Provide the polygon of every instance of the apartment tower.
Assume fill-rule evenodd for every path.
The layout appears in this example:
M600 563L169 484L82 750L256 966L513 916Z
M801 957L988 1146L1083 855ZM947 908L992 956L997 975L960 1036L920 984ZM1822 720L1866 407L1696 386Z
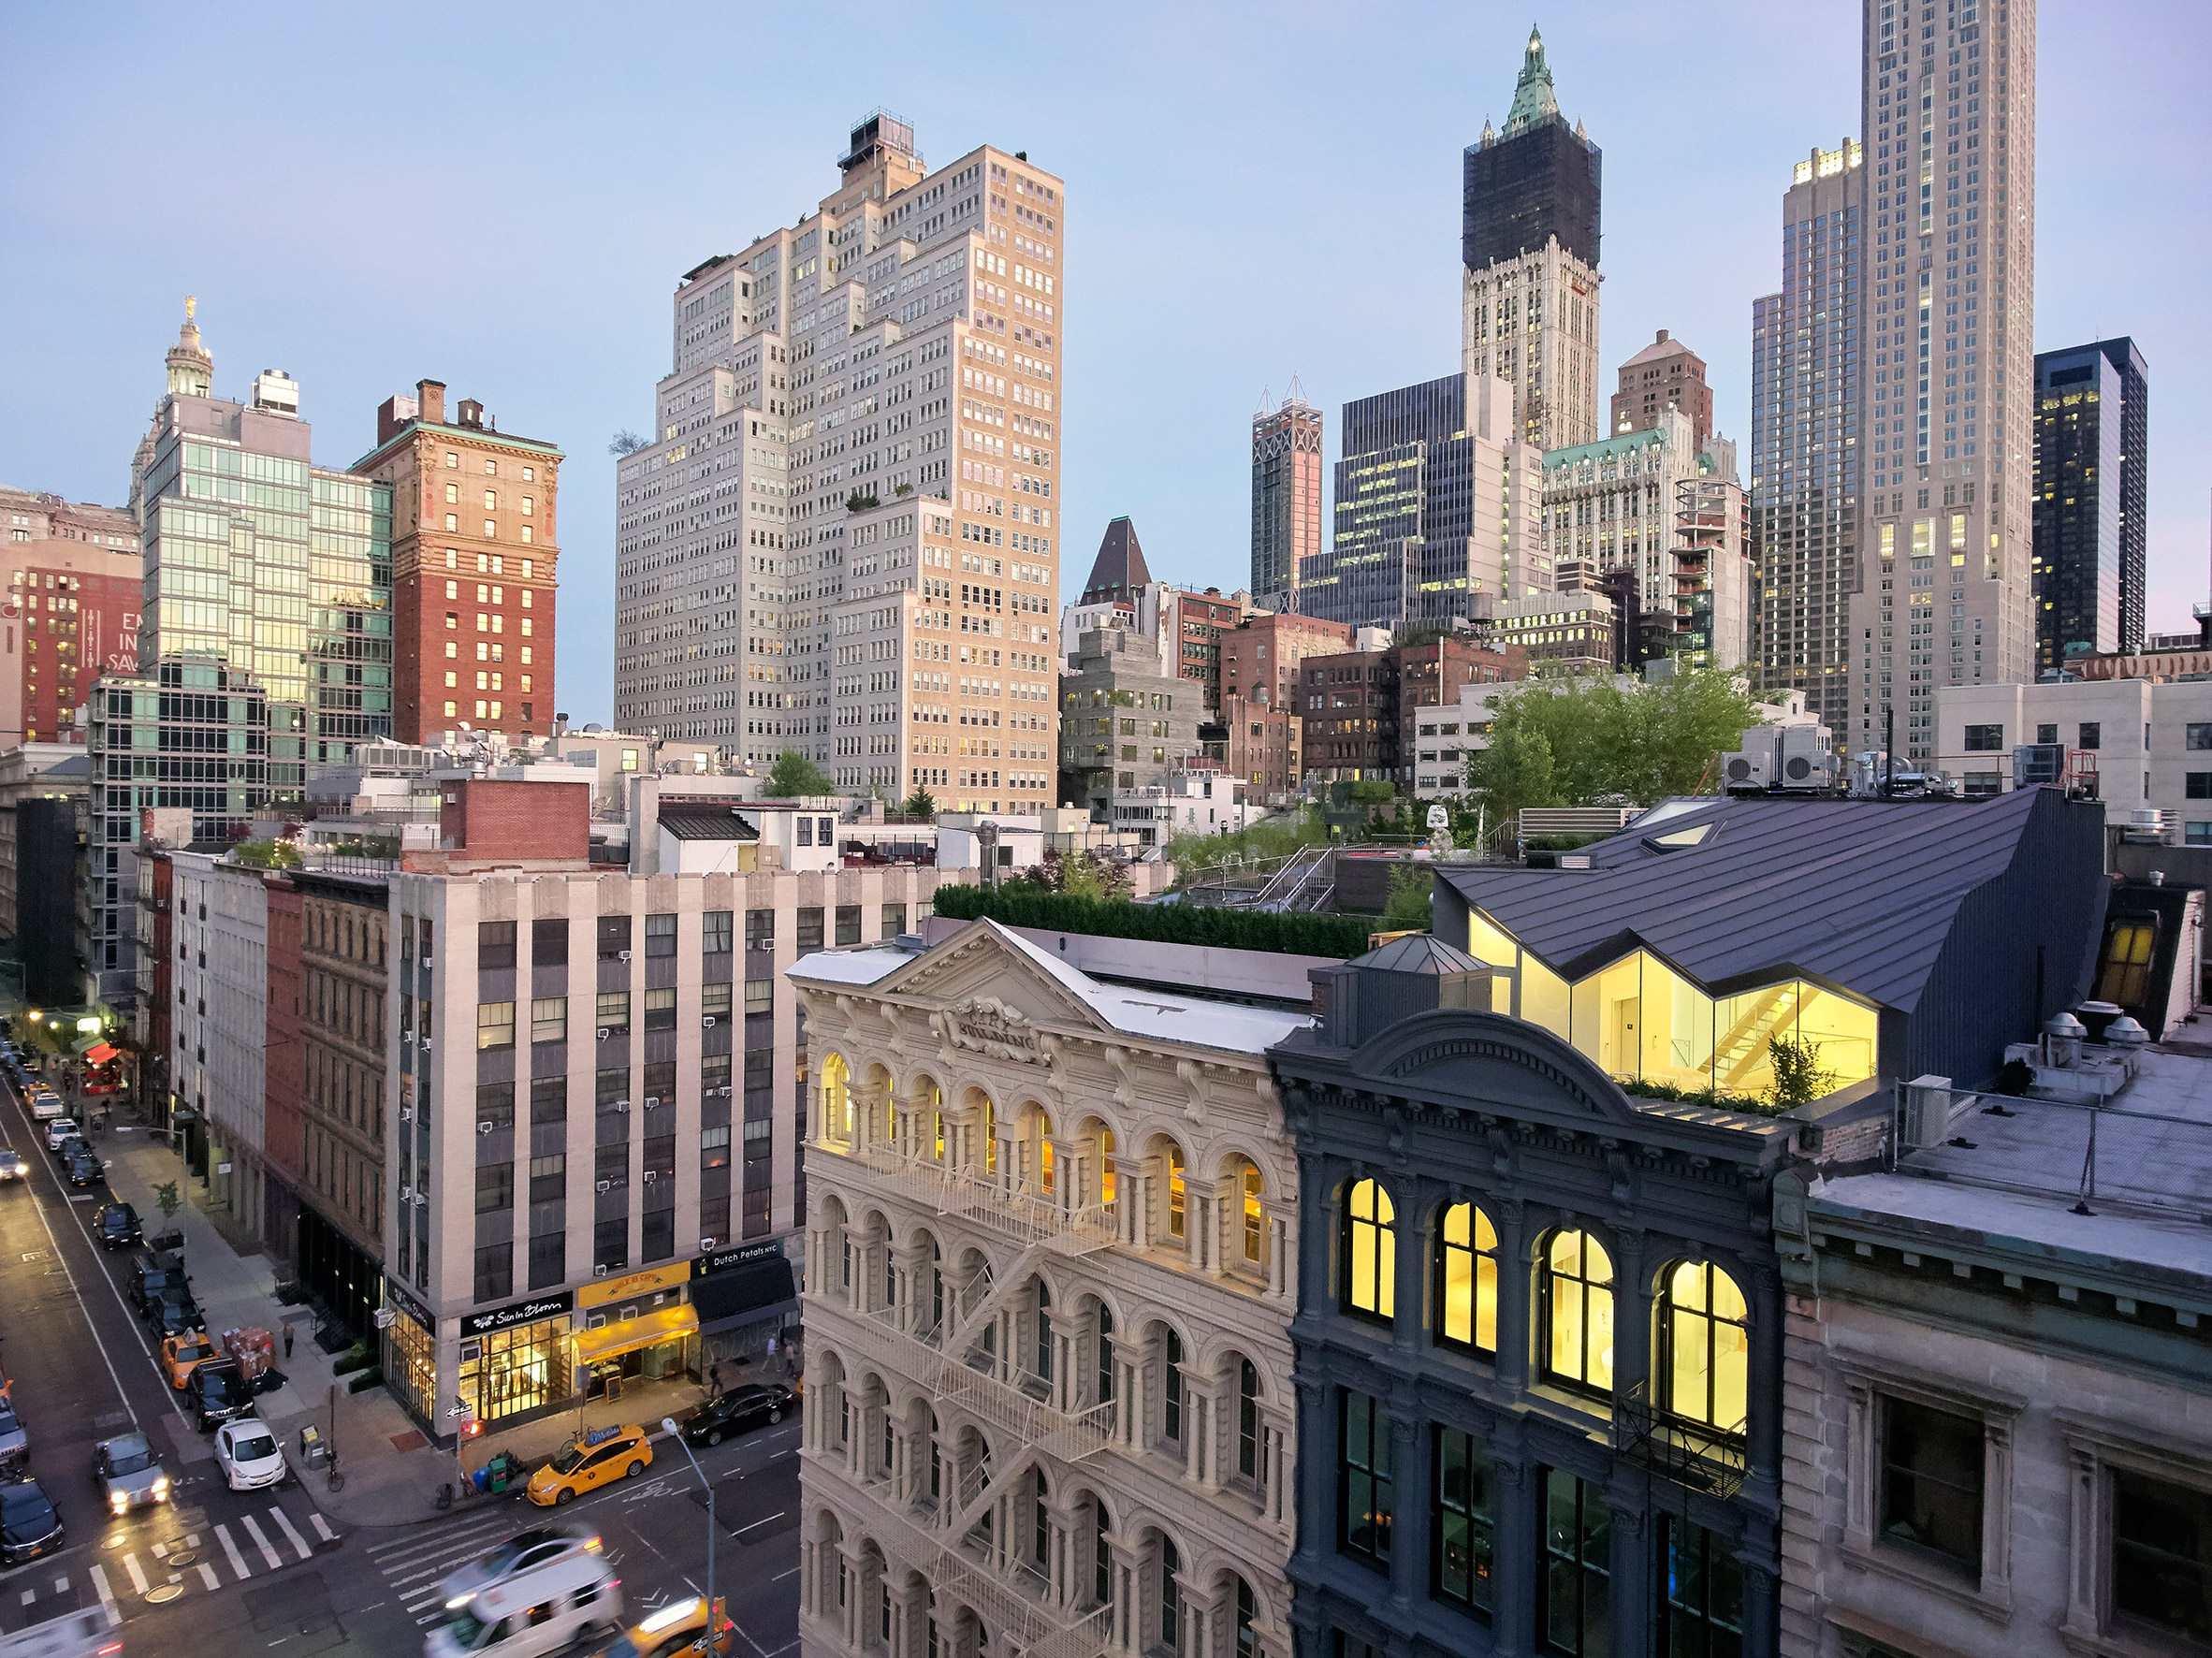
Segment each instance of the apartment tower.
M1808 710L1838 734L1854 730L1851 611L1859 575L1856 543L1864 355L1856 296L1863 291L1866 225L1864 146L1846 137L1834 152L1815 149L1797 165L1783 205L1782 290L1754 300L1751 512L1759 568L1757 672L1763 689L1802 691Z
M2120 338L2037 355L2033 526L2038 670L2061 667L2070 656L2138 652L2144 640L2147 529L2147 367L2132 339Z
M653 440L618 459L617 720L623 729L724 742L754 764L794 747L822 765L841 788L902 793L924 782L948 809L1014 810L1052 804L1054 774L1054 613L1057 598L1065 186L1024 156L982 146L933 172L915 152L910 126L879 109L853 125L838 188L792 225L692 268L672 300L673 371L657 387Z
M1579 124L1570 129L1560 113L1540 36L1532 30L1508 118L1501 135L1486 123L1480 140L1464 153L1463 366L1468 385L1492 373L1512 384L1514 418L1520 438L1542 450L1587 443L1598 437L1599 253L1602 155Z
M1936 685L2027 682L2034 672L2032 538L2033 276L2036 7L2030 0L1866 0L1861 120L1872 153L1870 249L1859 289L1859 344L1870 352L1860 427L1866 473L1857 539L1866 603L1852 617L1859 695L1848 741L1860 749L1883 747L1887 720L1895 715L1895 748L1910 759L1933 757Z
M1609 433L1653 429L1663 410L1676 408L1691 417L1695 444L1702 446L1713 430L1713 401L1704 359L1666 329L1659 329L1653 343L1643 348L1620 367L1618 387L1610 401Z
M1304 400L1295 374L1284 402L1273 407L1265 397L1252 428L1251 590L1257 602L1271 608L1289 608L1284 601L1297 589L1301 560L1322 550L1323 416L1321 410Z
M6 614L0 620L0 749L33 742L83 743L84 732L76 715L101 673L135 671L143 576L136 519L128 510L68 502L59 496L0 487L0 526L6 532Z
M555 504L560 450L545 442L501 433L479 401L461 400L449 417L443 383L418 381L415 397L392 397L377 410L377 446L351 469L390 486L393 507L392 564L395 636L395 739L421 745L464 726L517 739L547 734L553 726L557 563Z

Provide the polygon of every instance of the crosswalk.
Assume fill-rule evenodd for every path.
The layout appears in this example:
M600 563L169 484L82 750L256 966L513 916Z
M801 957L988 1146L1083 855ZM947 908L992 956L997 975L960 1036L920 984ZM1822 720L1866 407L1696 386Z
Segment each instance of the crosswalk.
M120 1552L111 1551L87 1567L81 1585L65 1571L48 1578L33 1567L21 1581L20 1602L25 1622L33 1622L78 1607L88 1586L114 1626L142 1603L163 1604L190 1590L212 1591L312 1559L318 1547L342 1542L342 1535L320 1511L309 1510L301 1522L277 1505L269 1505L265 1515L240 1514L234 1521L208 1522L202 1511L176 1517L189 1527L179 1535Z
M425 1539L418 1531L370 1547L368 1553L396 1599L415 1617L418 1628L439 1621L444 1614L441 1582L457 1567L503 1541L527 1522L512 1511L489 1513ZM610 1549L604 1557L611 1563L618 1563L621 1551Z

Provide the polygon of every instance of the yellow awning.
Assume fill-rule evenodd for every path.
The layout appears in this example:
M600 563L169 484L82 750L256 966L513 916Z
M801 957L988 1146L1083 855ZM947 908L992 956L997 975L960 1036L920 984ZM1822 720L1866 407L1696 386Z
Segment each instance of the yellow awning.
M695 1308L686 1303L649 1312L630 1319L575 1332L576 1361L589 1364L638 1348L651 1346L690 1334L697 1330L699 1322Z

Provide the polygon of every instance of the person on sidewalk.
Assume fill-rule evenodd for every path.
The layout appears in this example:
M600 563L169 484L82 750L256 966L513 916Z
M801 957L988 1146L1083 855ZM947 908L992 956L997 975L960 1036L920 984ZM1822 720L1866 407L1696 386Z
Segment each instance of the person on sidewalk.
M287 1362L292 1356L296 1332L290 1323L286 1322L284 1327L284 1354Z

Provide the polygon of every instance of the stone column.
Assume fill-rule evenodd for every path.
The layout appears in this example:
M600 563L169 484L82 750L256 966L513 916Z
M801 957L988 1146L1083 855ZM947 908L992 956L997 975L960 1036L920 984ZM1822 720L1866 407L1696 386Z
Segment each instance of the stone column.
M1394 1208L1395 1258L1394 1307L1391 1340L1400 1356L1418 1365L1419 1351L1425 1338L1424 1302L1430 1248L1430 1191L1426 1182L1414 1177L1390 1192Z
M1654 1318L1653 1288L1646 1258L1651 1247L1645 1233L1639 1229L1623 1228L1610 1240L1613 1255L1615 1304L1613 1381L1616 1397L1623 1397L1638 1383L1644 1384L1647 1403L1655 1403L1651 1389L1652 1374L1651 1340Z
M1535 1272L1525 1206L1520 1199L1509 1199L1495 1204L1492 1217L1498 1234L1498 1347L1495 1372L1501 1389L1515 1394L1527 1386L1535 1324L1533 1308Z
M1129 1247L1142 1249L1150 1247L1152 1243L1152 1175L1149 1167L1140 1159L1118 1158L1117 1208L1119 1214L1121 1241Z
M1321 1571L1324 1558L1333 1549L1333 1524L1331 1520L1332 1471L1328 1459L1306 1455L1294 1463L1299 1487L1295 1505L1311 1522L1298 1528L1297 1551L1309 1577ZM1316 1374L1310 1374L1311 1358L1302 1355L1296 1383L1298 1432L1302 1445L1335 1445L1333 1390Z
M1496 1519L1494 1580L1500 1587L1493 1613L1494 1652L1501 1658L1524 1658L1535 1650L1536 1636L1535 1622L1537 1575L1543 1570L1540 1546L1544 1501L1536 1465L1517 1448L1494 1446L1498 1495Z
M1427 1596L1429 1548L1429 1464L1424 1441L1427 1425L1421 1414L1418 1393L1409 1383L1397 1388L1388 1402L1390 1412L1392 1505L1390 1572L1390 1600L1402 1628Z
M1270 1294L1279 1299L1290 1295L1297 1281L1296 1235L1288 1220L1281 1215L1271 1214L1268 1217L1268 1279Z

